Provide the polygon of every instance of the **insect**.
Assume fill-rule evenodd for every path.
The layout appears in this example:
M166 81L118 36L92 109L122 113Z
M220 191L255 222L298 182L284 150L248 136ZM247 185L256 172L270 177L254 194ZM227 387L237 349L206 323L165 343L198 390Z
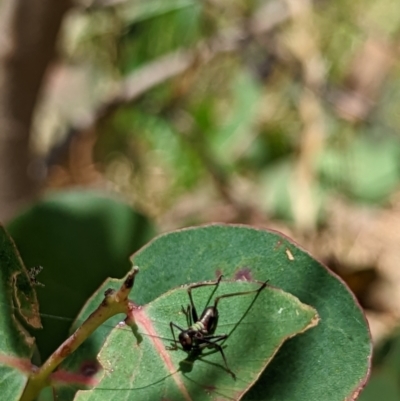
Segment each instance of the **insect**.
M33 287L34 286L39 286L44 287L44 284L40 283L37 279L37 275L43 270L43 267L41 266L36 266L29 269L28 272L29 279Z
M254 293L258 293L266 287L268 280L261 285L258 289L250 291L240 292L225 294L215 298L213 306L207 306L203 311L199 319L192 295L193 289L205 286L218 286L222 278L222 274L217 280L210 282L190 285L187 289L190 303L185 310L182 306L182 311L186 316L188 328L186 330L173 322L169 322L173 338L173 345L166 348L170 350L177 350L179 343L185 352L200 352L205 348L214 348L220 352L224 361L226 369L235 380L235 373L229 368L222 346L217 343L225 340L228 336L227 334L215 335L218 322L219 315L217 307L220 300L224 298L249 294ZM174 328L180 331L177 341L176 338Z

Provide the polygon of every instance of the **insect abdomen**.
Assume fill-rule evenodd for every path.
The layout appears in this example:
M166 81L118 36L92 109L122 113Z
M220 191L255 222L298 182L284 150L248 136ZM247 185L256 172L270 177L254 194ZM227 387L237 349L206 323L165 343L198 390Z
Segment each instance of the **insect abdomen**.
M212 307L207 307L203 312L199 320L203 325L206 332L210 334L213 334L216 328L217 323L218 319L218 312L215 308L211 306Z

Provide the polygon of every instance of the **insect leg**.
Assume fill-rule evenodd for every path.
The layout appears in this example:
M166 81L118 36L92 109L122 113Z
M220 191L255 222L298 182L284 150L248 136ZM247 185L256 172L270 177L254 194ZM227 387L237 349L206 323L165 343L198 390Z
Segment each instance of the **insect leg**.
M220 340L224 340L229 336L226 334L222 334L224 335L214 335L204 336L202 340L204 339L207 340L213 340L213 342L222 341Z
M214 307L217 308L218 302L223 298L228 298L228 297L244 295L253 293L257 293L257 294L261 292L261 290L265 288L269 280L268 280L264 282L258 289L249 291L226 294L220 296L216 298L215 297Z
M185 330L176 324L172 322L170 322L170 327L173 338L173 345L171 346L167 346L166 349L169 350L177 350L178 348L177 344L179 344L179 341L177 341L175 336L174 327L180 330L181 332Z
M196 310L192 296L192 289L201 287L206 286L218 286L223 276L221 274L216 281L208 282L194 284L189 286L187 290L190 301L190 304L192 312L193 322L197 322L198 321L198 317L197 310Z
M192 316L191 307L189 304L186 309L182 306L182 312L185 314L187 322L187 326L190 327L192 324Z
M216 342L225 338L226 338L226 334L221 336L211 336L216 338L212 339L214 340L208 338L204 338L200 341L203 343L199 345L199 348L204 348L208 346L215 348L220 352L224 361L226 369L231 375L234 379L236 379L236 375L234 373L229 367L224 353L222 347L218 344Z

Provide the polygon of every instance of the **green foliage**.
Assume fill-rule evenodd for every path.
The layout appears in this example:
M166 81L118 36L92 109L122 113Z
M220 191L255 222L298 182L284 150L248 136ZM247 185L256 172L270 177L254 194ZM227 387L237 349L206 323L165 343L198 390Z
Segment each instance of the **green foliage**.
M357 202L366 204L370 203L383 204L397 187L400 179L400 163L399 140L395 138L380 139L371 137L361 137L350 140L348 144L338 144L327 147L320 153L316 169L319 175L319 181L312 181L312 188L313 204L317 206L322 217L325 200L334 195L340 193ZM293 220L293 194L291 189L295 180L294 160L285 159L268 166L261 178L261 188L264 208L277 217L284 220Z
M231 169L235 166L237 159L247 152L247 148L250 143L246 143L254 134L254 126L258 109L253 106L259 101L261 93L256 81L247 71L238 71L236 76L232 77L232 84L230 104L227 108L227 114L223 119L220 126L216 125L210 134L210 147L215 157L220 163L229 165Z
M385 400L390 401L400 401L400 389L398 379L400 372L400 337L399 330L396 330L391 337L378 347L374 353L372 376L366 387L360 396L359 401L375 401L384 397Z
M23 265L13 242L1 224L0 227L0 332L0 378L2 397L10 401L19 399L25 387L30 366L30 362L34 349L34 340L25 331L22 324L40 328L40 320L38 316L38 308L36 295L32 287L28 273Z
M132 296L136 304L147 306L132 310L138 327L129 330L120 327L110 331L116 321L116 316L110 326L103 325L73 354L66 360L57 376L54 391L65 401L74 399L76 390L84 383L94 383L102 376L94 390L78 395L83 399L126 395L132 397L166 394L176 399L186 392L195 400L202 400L205 394L197 391L199 385L206 386L213 399L238 399L260 377L243 399L260 400L308 400L312 399L339 400L352 397L364 383L368 370L371 351L367 326L361 311L346 287L306 253L278 234L244 227L215 225L169 233L159 237L134 255L131 260L141 268ZM220 319L217 332L230 334L223 346L230 367L238 376L235 382L221 366L221 354L213 352L188 358L182 351L166 351L164 347L171 339L168 322L172 321L184 326L186 321L179 309L188 302L185 289L168 290L183 284L212 279L224 273L225 279L270 280L271 286L261 291L257 297L251 294L224 299L219 303ZM17 355L20 359L13 383L18 383L21 393L28 371L20 366L28 366L32 351L13 320L14 310L10 291L8 266L18 270L22 268L13 244L3 231L1 261L3 285L7 290L3 291L2 329L13 341L7 340L2 347L2 369L13 367L11 356ZM93 210L95 198L102 206L104 201L92 195L75 194L68 199L48 199L44 207L67 205L77 214L77 210ZM107 280L88 301L77 320L77 325L101 303L105 289L120 287L118 280ZM258 288L249 282L221 282L215 295ZM208 302L212 288L203 287L192 291L200 312ZM72 279L77 289L85 279L87 270L83 265ZM321 320L317 327L288 341L281 347L284 340L316 324L316 309ZM76 290L68 285L69 269L67 274L58 278L68 290L71 299ZM108 210L122 229L124 220L112 213L113 205L107 202ZM101 373L95 359L100 348ZM50 393L45 390L39 399L47 401ZM59 242L62 236L58 230L51 232ZM42 277L52 291L53 281ZM120 234L119 244L123 242L124 233ZM8 388L15 398L14 387ZM89 266L101 267L100 262ZM122 206L115 204L117 211ZM59 302L63 294L59 291ZM304 306L300 301L313 307ZM268 363L267 369L260 375Z
M199 39L200 18L201 8L195 1L189 0L176 0L166 3L159 1L142 2L134 4L128 3L118 11L125 26L118 43L118 49L120 57L120 69L123 74L127 74L136 68L157 57L181 47L192 45ZM171 28L166 30L166 26Z
M140 268L132 296L135 302L140 305L146 304L179 285L213 279L222 273L226 279L244 278L261 280L270 279L271 286L279 288L297 297L302 302L315 308L321 320L317 327L286 342L256 383L242 399L255 400L342 400L353 395L363 386L368 371L371 349L368 328L362 312L347 288L323 266L288 240L274 233L243 227L215 225L169 233L156 239L133 256L132 262ZM113 352L114 342L108 336L107 326L99 330L63 365L63 369L78 373L85 363L92 363L102 344L106 343L101 355L108 360ZM166 319L157 318L153 324L164 326L159 333L171 338L165 325L170 319L182 325L184 321L179 313L180 303L187 305L185 297L165 311ZM102 299L102 294L107 287L117 288L119 284L110 280L102 286L82 311L78 320L84 319ZM141 364L145 363L142 356L132 357L132 367L127 379L132 378L132 372L139 372ZM117 330L111 337L129 336L131 348L138 347L131 331L121 333ZM107 381L108 391L126 386L117 380L114 385ZM280 331L266 321L263 327L266 333ZM221 321L235 312L226 311L221 300ZM105 376L115 368L104 362ZM272 319L275 314L262 314L263 319ZM125 352L137 352L125 345ZM227 341L227 356L232 352ZM152 357L152 364L161 363ZM232 370L241 369L234 363ZM269 310L270 305L259 303ZM139 332L144 330L138 321ZM236 315L230 322L237 323ZM157 385L163 387L164 380ZM225 332L223 324L220 329ZM228 307L233 304L227 301ZM199 365L196 361L194 369ZM67 391L61 387L59 391Z
M382 139L374 138L365 137L361 138L355 138L349 145L335 148L333 147L325 150L321 156L320 166L321 176L321 183L327 185L328 188L345 193L350 197L361 202L371 202L380 203L387 199L397 186L400 178L400 154L399 150L400 140L393 138Z
M129 255L148 241L154 233L154 228L144 216L131 209L128 205L95 192L75 191L67 191L47 196L15 219L7 227L14 239L22 257L28 267L42 266L43 270L37 279L46 285L37 288L41 313L53 316L58 315L68 319L55 320L50 317L43 316L44 329L34 333L42 358L46 358L67 336L70 320L74 318L86 300L107 277L122 276L129 270Z
M312 59L321 60L325 73L318 88L310 89L304 79L307 60L301 60L287 45L287 35L292 27L291 23L279 25L272 31L237 43L237 48L228 54L222 51L203 61L203 56L215 48L196 46L221 33L230 41L236 31L251 24L247 18L258 13L258 8L266 5L267 1L203 2L188 0L138 0L96 9L75 18L84 20L80 30L71 30L75 45L67 47L72 58L86 64L88 59L92 62L91 67L99 75L92 80L95 87L136 72L179 49L191 49L198 55L186 72L151 89L131 104L117 105L113 114L98 125L99 137L96 146L96 162L109 173L117 162L130 164L130 184L136 193L137 182L146 183L145 190L152 194L159 181L153 177L162 170L164 186L162 201L153 200L158 210L165 211L188 189L200 189L211 181L216 170L225 175L228 188L235 194L237 177L261 189L256 205L272 215L288 221L292 220L295 197L286 194L293 185L303 130L312 125L300 110L304 93L312 89L321 108L322 132L317 133L322 138L322 147L310 153L311 199L320 209L319 218L324 218L325 201L336 195L361 203L385 203L399 185L398 146L397 128L399 123L397 108L400 90L398 68L387 76L387 83L357 81L352 67L368 41L374 41L384 49L396 37L399 21L394 2L387 0L383 3L342 0L332 3L317 4L310 14L311 28L305 21L293 19L294 24L304 25L304 48L310 48ZM345 121L336 110L342 106L334 102L339 92L356 98L371 111L360 125ZM368 28L371 24L378 29L378 34ZM107 176L112 180L118 180L118 174ZM263 18L274 20L274 14Z
M98 122L95 161L112 181L120 178L110 172L117 162L130 166L127 193L144 194L141 204L151 200L162 215L187 189L202 190L220 171L229 190L236 196L236 182L245 181L259 192L250 195L257 208L285 221L293 221L294 184L304 130L309 122L301 109L302 95L311 89L319 104L323 121L322 146L309 154L312 201L324 217L324 201L337 195L358 203L385 204L400 184L398 128L399 124L400 74L396 64L372 98L360 99L370 106L368 116L357 124L344 120L337 111L336 94L369 89L369 82L359 89L351 66L368 39L390 46L397 42L400 15L395 1L372 2L342 0L314 3L310 21L316 31L307 31L309 24L296 17L293 22L303 24L304 33L316 32L315 43L308 43L312 59L322 60L323 79L315 88L306 81L306 68L284 41L292 22L280 24L271 32L239 42L232 53L220 52L204 63L203 56L214 49L202 47L188 71L150 90L130 104L115 105L115 112ZM178 308L187 302L184 290L168 291L181 285L212 279L222 272L226 279L243 278L265 280L316 309L322 320L317 327L286 342L243 400L350 400L365 383L371 351L368 332L362 313L345 286L308 254L277 234L242 227L214 226L166 234L140 250L132 259L141 269L133 299L147 311L159 304L163 316L149 319L156 324L171 320L184 324ZM71 192L48 196L9 224L9 228L28 267L43 266L45 270L36 278L46 286L37 288L45 331L34 332L43 359L65 338L69 321L94 292L76 321L76 325L101 301L104 289L119 285L111 280L96 290L106 276L121 277L129 267L128 256L146 243L155 232L150 222L128 206L93 193ZM123 79L178 49L193 49L226 27L250 28L248 17L267 1L138 0L113 3L71 13L63 49L76 68L89 68L91 93L105 93L109 84ZM103 326L62 367L83 376L82 366L96 367L94 360L100 350L104 369L102 385L86 396L109 398L117 389L116 400L125 395L115 376L123 368L129 381L143 367L142 379L148 379L147 372L165 374L145 335L142 344L150 354L138 355L140 348L132 332ZM34 351L14 318L15 307L25 327L35 321L37 304L33 292L13 294L10 271L21 271L15 288L29 289L31 285L9 238L3 233L0 254L2 292L0 296L1 353L27 363ZM385 395L385 400L398 400L398 343L394 339L376 367L375 375L361 399L369 401ZM275 335L281 326L271 323L273 305L260 298L254 306L262 308L262 320L252 319L251 325L258 337L257 348L270 345L264 336ZM259 366L253 368L248 384L264 369L271 352L248 346L244 325L240 340L228 339L226 354L234 370L247 366L229 353L243 345L260 354ZM27 374L0 362L0 378L11 377L4 397L10 400L23 389ZM230 378L205 361L222 362L218 352L195 362L192 373L207 366L221 387L231 386ZM60 400L72 400L79 385L72 383L58 388ZM170 353L176 366L186 357L182 352ZM221 304L222 320L234 315ZM262 296L275 296L281 291L269 289ZM273 350L278 349L284 336L276 340ZM243 383L235 383L237 391L243 391ZM162 387L162 381L144 396ZM183 226L186 222L176 221L174 226ZM54 395L42 393L43 400ZM174 379L165 379L167 388ZM117 317L108 324L116 325Z
M321 323L316 328L286 344L250 392L244 399L278 399L283 400L344 399L363 381L367 372L370 351L369 335L365 319L349 291L321 265L291 243L272 233L239 227L210 226L205 228L187 230L160 237L150 245L134 256L133 263L141 267L145 282L151 283L148 287L157 287L156 294L164 292L169 286L198 281L215 276L218 270L228 277L240 276L241 272L249 270L253 278L263 280L267 276L272 284L296 296L303 302L314 307L321 318ZM152 296L147 291L137 296L144 301ZM294 261L290 261L286 253L287 248L293 253ZM156 276L151 273L155 267L161 273ZM338 326L345 328L345 332L337 330ZM307 347L311 341L316 347ZM323 356L324 368L320 368ZM339 374L337 381L332 378ZM287 366L292 366L294 370L290 370ZM312 383L318 383L317 389ZM163 284L156 284L160 279ZM340 365L340 373L336 368Z

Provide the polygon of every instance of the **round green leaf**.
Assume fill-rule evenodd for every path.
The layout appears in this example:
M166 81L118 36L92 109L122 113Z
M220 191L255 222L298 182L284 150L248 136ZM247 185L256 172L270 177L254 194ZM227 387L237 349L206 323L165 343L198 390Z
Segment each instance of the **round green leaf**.
M365 317L351 292L334 274L299 247L277 233L240 226L213 225L169 233L159 237L132 257L133 263L141 268L139 288L135 290L135 300L140 304L144 304L174 286L211 279L222 273L227 278L247 278L261 280L269 279L271 284L296 296L301 302L315 307L321 319L320 324L314 329L285 343L259 380L245 396L245 400L309 401L314 400L332 401L349 399L358 393L365 384L370 367L371 349L370 335Z
M158 237L132 257L133 264L139 266L140 270L132 296L137 304L144 305L169 290L180 285L214 279L222 273L226 279L270 280L270 284L296 296L300 301L315 308L322 319L317 327L286 342L260 377L243 399L248 400L310 401L315 400L334 401L355 398L365 384L370 367L371 347L370 337L365 317L351 292L334 274L299 247L277 233L240 226L213 225L169 233ZM83 361L90 361L107 337L107 329L103 327L78 351L85 352ZM96 294L84 310L94 309L101 298ZM79 352L71 358L79 360Z

